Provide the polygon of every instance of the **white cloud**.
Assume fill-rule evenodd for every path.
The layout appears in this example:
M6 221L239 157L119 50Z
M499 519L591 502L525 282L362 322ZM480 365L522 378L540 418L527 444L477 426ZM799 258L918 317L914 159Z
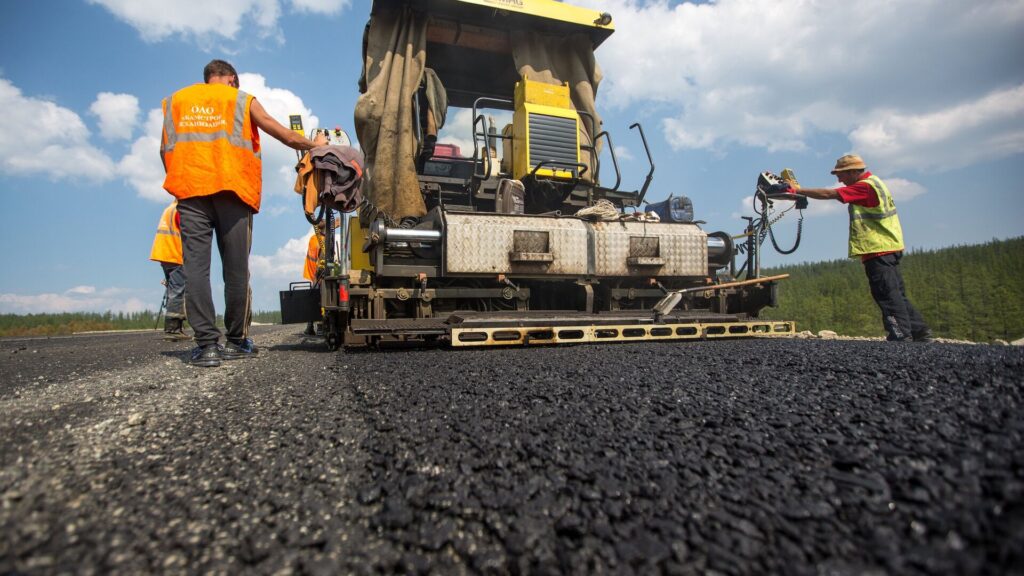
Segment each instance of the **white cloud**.
M278 0L220 0L213 2L202 0L178 0L171 2L160 0L90 0L90 2L103 6L119 19L134 27L146 42L158 42L176 34L204 42L212 38L234 39L244 25L251 21L260 36L265 37L277 34L276 25L281 12Z
M15 175L42 175L53 181L60 180L103 182L115 176L115 164L107 155L89 143L90 133L81 118L73 111L46 100L24 96L10 81L0 78L0 173Z
M909 114L893 111L875 113L876 118L858 126L850 133L850 139L856 149L866 157L875 159L889 170L905 168L946 169L961 167L980 161L1000 158L1024 151L1024 83L1014 88L994 91L976 100L924 114Z
M157 108L149 111L142 136L135 140L129 153L120 160L117 166L117 172L128 181L129 185L134 188L140 197L164 203L170 202L171 196L162 188L165 174L159 154L160 143L162 136L163 115L161 109Z
M614 148L616 157L618 160L631 161L635 159L631 151L625 146L619 145Z
M255 254L250 256L250 272L253 278L269 280L280 282L296 281L301 279L309 240L312 235L312 228L308 233L300 238L290 239L273 254L268 256Z
M159 304L155 305L139 292L118 288L107 288L99 290L91 286L78 286L61 293L22 294L8 293L0 293L0 313L26 314L35 313L96 312L138 312L146 310L154 310Z
M272 37L283 43L283 37L278 25L282 12L283 0L220 0L213 2L202 0L178 0L171 2L160 0L88 0L104 7L120 20L135 28L146 42L158 42L174 36L180 36L208 47L218 40L242 40L251 28L261 38ZM338 14L351 5L351 0L290 0L289 4L295 12L329 16Z
M103 137L113 140L120 139L130 139L139 117L140 111L138 99L134 95L126 94L116 94L108 92L100 92L90 107L90 112L98 118L100 132Z
M837 1L722 0L707 3L625 0L578 0L613 15L616 32L596 54L606 75L599 95L605 107L646 109L659 119L667 141L676 149L704 149L721 152L738 145L777 151L804 151L817 134L849 135L852 142L895 143L895 166L922 169L936 166L927 157L940 156L943 168L958 150L969 151L957 157L959 166L1024 151L1020 116L998 105L1015 96L1018 109L1022 98L1006 84L1020 82L1019 56L1024 0L891 2L887 0ZM915 141L915 125L941 123L930 128ZM918 146L928 149L921 153L911 152Z
M269 86L263 75L252 73L240 73L239 78L241 89L255 97L262 105L268 114L286 126L290 115L302 114L303 126L308 130L320 126L319 118L306 106L300 97L288 89ZM265 133L261 133L261 139L264 182L263 189L264 197L271 195L281 195L294 197L295 167L297 161L296 152Z
M330 15L339 13L342 9L350 6L350 0L292 0L291 4L296 11Z
M900 178L889 178L884 181L894 199L902 202L906 202L926 193L927 189L921 184L908 180Z
M165 173L159 155L163 117L161 109L156 107L148 113L144 134L133 143L131 151L118 163L117 170L137 192L139 196L159 202L167 202L170 195L162 188ZM304 126L311 128L319 125L319 120L297 95L287 89L270 87L262 75L251 73L240 73L239 78L242 90L256 97L270 115L287 126L288 116L294 114L302 114ZM261 131L264 200L268 195L294 196L295 165L297 160L294 151ZM295 205L297 210L299 202L296 198Z

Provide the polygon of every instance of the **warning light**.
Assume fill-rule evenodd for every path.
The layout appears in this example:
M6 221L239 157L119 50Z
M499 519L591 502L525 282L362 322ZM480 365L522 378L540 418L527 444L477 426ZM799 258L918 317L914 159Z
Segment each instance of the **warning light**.
M347 287L343 285L339 285L338 292L338 296L339 302L349 302L349 293Z

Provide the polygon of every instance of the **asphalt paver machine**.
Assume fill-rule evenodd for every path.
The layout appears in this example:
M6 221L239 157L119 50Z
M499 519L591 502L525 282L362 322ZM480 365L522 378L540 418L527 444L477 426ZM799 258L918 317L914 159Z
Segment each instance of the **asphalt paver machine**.
M444 342L456 347L774 336L794 333L793 322L759 320L759 311L776 303L779 277L737 277L733 242L729 233L705 231L685 198L673 197L656 204L645 203L655 170L641 125L633 124L627 133L644 145L650 167L640 190L624 190L611 134L604 129L594 103L601 74L593 53L614 31L612 15L549 0L376 0L363 41L364 69L354 127L367 164L364 200L353 214L319 211L329 222L327 246L335 246L335 220L341 218L338 254L329 254L320 286L320 307L327 343L333 348L409 342ZM468 114L471 121L457 144L437 141L442 126Z

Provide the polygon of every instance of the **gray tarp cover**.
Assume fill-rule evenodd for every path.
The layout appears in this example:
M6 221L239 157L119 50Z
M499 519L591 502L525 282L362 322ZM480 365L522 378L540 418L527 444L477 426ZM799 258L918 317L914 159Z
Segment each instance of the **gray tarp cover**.
M375 206L395 220L408 216L422 217L426 211L417 180L414 161L418 150L413 123L413 97L423 79L426 56L426 30L429 16L404 8L381 10L373 16L366 36L364 66L365 90L356 104L354 122L359 141L365 155L369 176L364 186L364 192ZM594 105L596 90L601 79L601 72L594 58L590 40L585 35L549 36L533 32L513 31L511 37L515 66L524 78L556 84L569 82L573 106L594 116L600 132L600 121ZM589 125L584 120L581 136L584 143L590 142ZM589 164L589 157L580 160ZM441 109L438 120L444 117Z

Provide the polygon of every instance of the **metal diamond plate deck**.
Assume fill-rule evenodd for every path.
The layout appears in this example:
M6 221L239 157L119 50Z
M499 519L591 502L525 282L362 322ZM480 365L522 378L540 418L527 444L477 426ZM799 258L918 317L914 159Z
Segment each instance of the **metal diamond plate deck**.
M628 222L587 222L571 218L553 218L524 216L448 213L446 238L446 273L504 274L589 275L600 277L703 276L707 275L707 234L696 225L680 224ZM510 257L514 251L516 231L547 232L551 262ZM658 238L657 256L651 249L650 238ZM631 244L643 253L631 254Z
M446 269L448 273L540 273L556 275L587 275L587 233L585 223L579 220L523 216L504 216L480 214L450 214L446 214L447 232L445 239ZM549 233L549 249L554 261L548 263L514 263L509 260L514 247L514 232L518 231L545 231Z
M633 222L597 222L592 224L595 231L595 272L597 276L703 276L707 274L707 234L695 225ZM662 266L629 266L631 240L632 238L659 237L659 257L665 261Z

